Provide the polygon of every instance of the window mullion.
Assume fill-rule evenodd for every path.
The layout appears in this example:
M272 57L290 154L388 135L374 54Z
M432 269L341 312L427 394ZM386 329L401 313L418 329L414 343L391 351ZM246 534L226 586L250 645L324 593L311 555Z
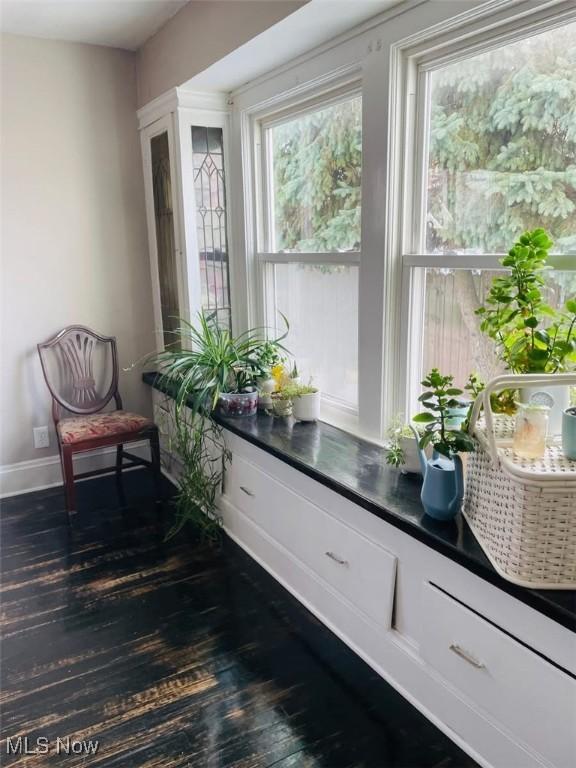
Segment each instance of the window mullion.
M261 262L285 264L286 263L298 263L318 265L324 264L343 265L358 265L360 262L360 251L354 251L352 252L258 252L255 257Z

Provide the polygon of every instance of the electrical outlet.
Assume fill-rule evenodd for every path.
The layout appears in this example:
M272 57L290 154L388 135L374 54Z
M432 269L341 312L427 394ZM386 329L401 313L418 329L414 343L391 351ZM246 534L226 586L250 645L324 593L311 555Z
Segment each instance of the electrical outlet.
M34 446L36 449L47 448L50 444L48 426L41 426L33 429Z

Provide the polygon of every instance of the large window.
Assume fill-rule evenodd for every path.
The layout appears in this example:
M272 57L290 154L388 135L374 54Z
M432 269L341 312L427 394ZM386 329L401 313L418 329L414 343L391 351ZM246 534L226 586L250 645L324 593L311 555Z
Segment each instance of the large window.
M420 130L416 132L415 145L424 148L413 180L416 228L403 260L410 271L415 308L421 317L415 325L421 364L412 367L416 378L433 366L454 374L460 386L470 371L477 371L487 379L500 371L493 344L480 334L475 310L481 304L498 264L498 254L505 253L524 230L543 226L552 234L556 254L576 255L576 24L572 22L439 67L433 61L420 63L418 79ZM550 302L558 305L576 290L576 272L551 273L549 284Z
M347 93L264 118L260 122L262 196L259 257L264 295L265 322L269 326L281 327L280 312L289 317L290 329L287 345L299 364L302 377L306 383L310 378L321 388L325 403L351 411L358 407L358 266L360 254L361 171L362 149L361 100L357 93Z

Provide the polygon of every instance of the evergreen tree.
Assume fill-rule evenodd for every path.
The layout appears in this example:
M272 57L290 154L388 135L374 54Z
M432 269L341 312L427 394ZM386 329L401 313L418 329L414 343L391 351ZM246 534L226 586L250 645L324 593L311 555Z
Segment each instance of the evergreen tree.
M358 249L360 245L361 137L361 115L360 98L355 98L298 118L273 128L273 169L275 184L275 204L276 244L278 249L316 252Z
M505 252L524 230L542 227L550 231L555 242L555 252L576 253L576 24L572 24L448 66L433 74L429 172L429 192L427 244L429 250Z

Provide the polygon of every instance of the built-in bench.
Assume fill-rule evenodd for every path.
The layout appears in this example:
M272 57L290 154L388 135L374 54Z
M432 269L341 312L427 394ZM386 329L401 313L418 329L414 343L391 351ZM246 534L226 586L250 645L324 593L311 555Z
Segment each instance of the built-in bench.
M301 423L261 415L238 419L219 419L232 455L219 505L227 533L356 652L481 764L497 768L572 767L576 762L576 591L526 590L502 579L494 570L461 517L454 523L438 523L424 516L419 498L420 480L386 466L384 449L324 423ZM143 377L153 387L156 416L161 429L172 402L153 373Z

